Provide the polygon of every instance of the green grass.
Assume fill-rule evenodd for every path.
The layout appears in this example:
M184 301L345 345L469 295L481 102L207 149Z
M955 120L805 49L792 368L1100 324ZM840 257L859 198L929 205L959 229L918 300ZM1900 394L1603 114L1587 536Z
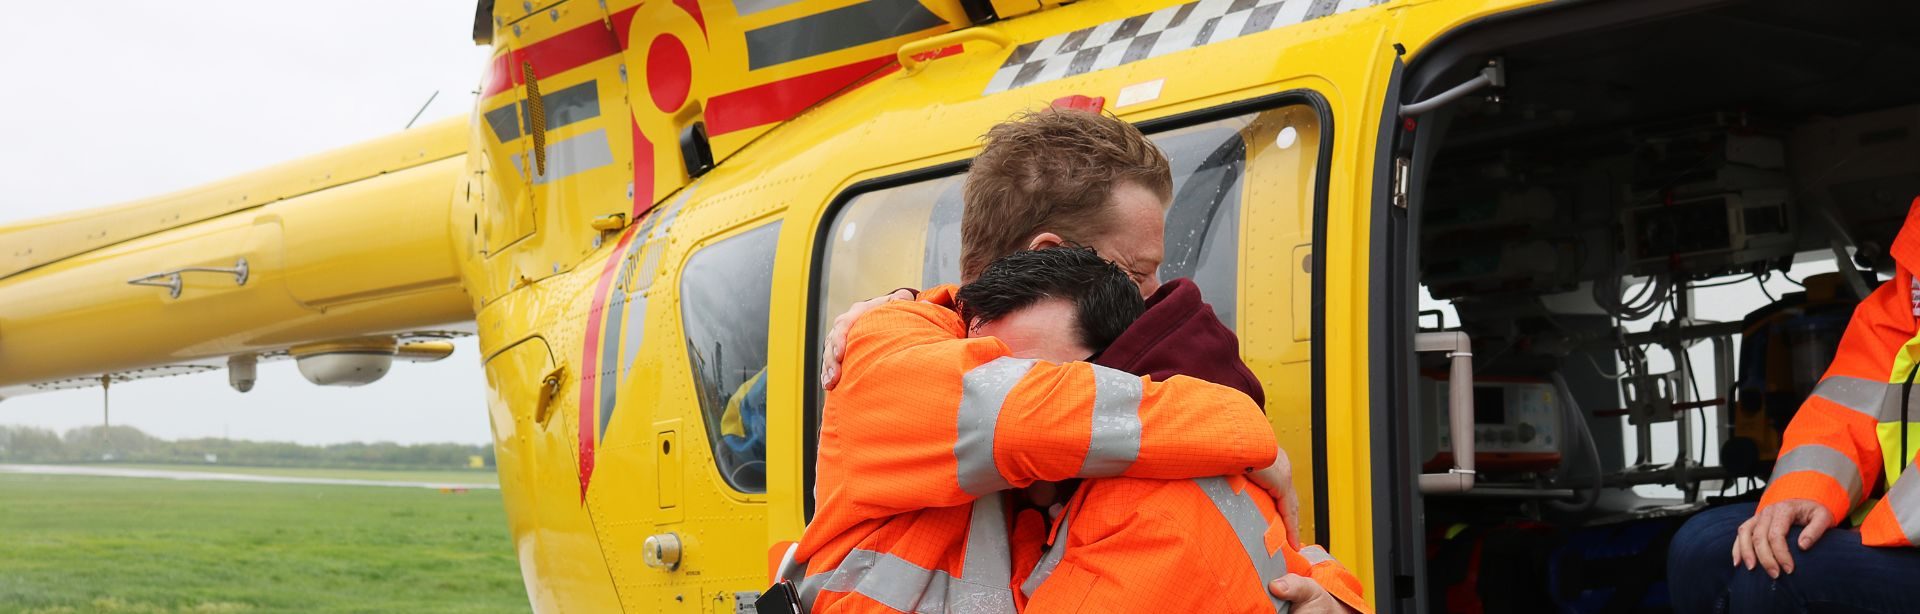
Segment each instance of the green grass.
M497 475L491 470L403 470L295 468L222 465L115 463L87 463L83 466L240 474L269 476L348 479L384 481L439 482L461 484L497 485Z
M177 481L146 479L0 474L0 612L525 612L527 605L497 490L444 494L430 489Z

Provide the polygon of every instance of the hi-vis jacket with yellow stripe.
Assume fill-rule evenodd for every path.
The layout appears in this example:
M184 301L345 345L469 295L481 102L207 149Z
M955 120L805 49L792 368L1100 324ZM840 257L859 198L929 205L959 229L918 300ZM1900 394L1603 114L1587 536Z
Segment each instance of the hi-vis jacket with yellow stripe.
M795 554L807 569L798 585L811 612L1014 612L1007 514L1000 492L1042 481L1114 476L1177 479L1242 473L1272 463L1278 450L1269 422L1246 395L1226 387L1180 376L1161 383L1083 362L1057 364L1017 358L996 338L971 338L951 306L951 286L923 292L921 302L895 302L866 314L850 329L840 384L829 395L824 409L816 469L817 511Z
M1915 200L1891 250L1897 266L1894 278L1881 286L1856 308L1830 368L1786 429L1782 451L1760 505L1798 498L1813 500L1826 507L1838 521L1864 502L1879 483L1888 484L1883 497L1872 506L1860 526L1864 544L1884 547L1920 545L1920 479L1901 477L1916 469L1914 456L1920 449L1920 402L1915 402L1914 378L1920 364L1920 282L1913 275L1920 262L1920 200Z

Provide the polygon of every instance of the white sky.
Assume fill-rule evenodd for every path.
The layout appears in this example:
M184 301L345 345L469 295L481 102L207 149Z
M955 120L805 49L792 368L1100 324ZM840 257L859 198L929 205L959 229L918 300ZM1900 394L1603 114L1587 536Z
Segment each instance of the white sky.
M0 224L151 196L399 131L433 92L440 93L419 121L469 114L488 50L470 42L475 0L337 0L321 3L214 0L186 4L135 1L9 3L4 18L13 26L0 40L0 57L9 57L0 108L9 128L0 152ZM228 388L225 371L127 384L113 388L112 419L167 438L211 436L320 443L367 441L484 443L491 440L485 408L485 384L473 340L465 339L452 357L437 363L399 364L380 383L348 389L313 386L300 377L290 360L261 365L256 389L243 395ZM101 392L98 388L12 398L0 403L0 423L67 429L101 421Z

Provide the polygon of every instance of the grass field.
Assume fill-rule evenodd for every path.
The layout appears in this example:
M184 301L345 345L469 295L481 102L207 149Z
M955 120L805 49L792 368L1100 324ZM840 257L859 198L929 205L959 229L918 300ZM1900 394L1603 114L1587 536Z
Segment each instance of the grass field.
M445 494L428 489L181 481L144 479L0 474L0 612L525 612L527 604L511 546L498 490Z
M438 482L461 484L497 484L496 474L491 470L455 470L423 471L356 469L330 469L238 466L231 465L151 464L129 463L89 463L85 466L183 471L290 477L330 478L387 481Z

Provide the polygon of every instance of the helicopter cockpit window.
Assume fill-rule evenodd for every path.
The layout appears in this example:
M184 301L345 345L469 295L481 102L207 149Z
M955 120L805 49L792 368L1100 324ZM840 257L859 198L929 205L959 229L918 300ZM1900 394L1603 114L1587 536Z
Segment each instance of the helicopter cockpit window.
M767 348L773 266L780 224L776 222L727 238L693 254L682 276L681 309L691 366L716 466L729 485L742 492L759 493L766 491Z

